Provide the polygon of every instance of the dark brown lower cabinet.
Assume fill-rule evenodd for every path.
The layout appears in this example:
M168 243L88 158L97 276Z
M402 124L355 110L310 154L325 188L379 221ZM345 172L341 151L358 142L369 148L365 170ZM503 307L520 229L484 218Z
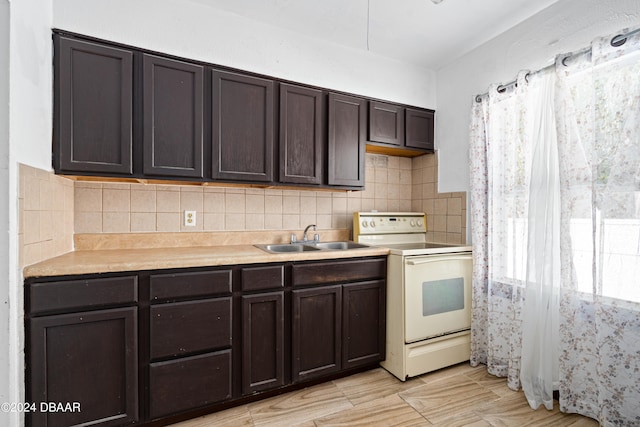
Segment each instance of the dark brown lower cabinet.
M385 325L386 321L385 314L386 297L384 280L375 281L343 285L343 292L342 296L343 304L342 320L343 326L343 349L342 368L347 369L380 361L384 359L385 351Z
M341 316L342 294L340 285L333 285L293 291L293 322L292 327L293 335L292 339L293 365L293 381L297 382L337 372L341 369Z
M150 367L149 378L149 411L152 419L204 406L230 398L232 391L232 378L231 349L222 351L162 362L152 363Z
M242 394L250 394L284 385L284 334L285 330L284 307L284 291L273 292L242 296L242 321L243 325L242 348Z
M334 377L374 366L384 358L386 262L385 256L350 259L259 264L27 279L25 283L26 369L26 401L31 402L78 403L80 411L38 411L26 415L27 427L165 425L260 398L260 394L271 394L297 387L306 381L321 381L323 377Z
M61 427L85 425L106 426L120 426L138 421L138 350L137 307L120 308L32 318L28 321L30 346L28 365L30 375L27 401L36 403L37 411L27 414L27 424L34 426ZM78 404L79 411L41 411L41 402Z

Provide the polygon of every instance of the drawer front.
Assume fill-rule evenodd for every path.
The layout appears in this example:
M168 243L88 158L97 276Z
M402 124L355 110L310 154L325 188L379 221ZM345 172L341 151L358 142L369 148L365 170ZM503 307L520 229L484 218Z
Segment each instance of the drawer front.
M373 259L362 259L350 261L336 261L312 263L297 264L293 266L293 286L317 285L344 282L350 282L385 278L386 274L386 258L375 258Z
M231 346L232 304L231 297L189 302L172 303L152 306L150 310L150 346L151 358L155 359L227 347Z
M151 301L175 298L194 297L206 296L219 294L230 293L232 289L232 274L231 270L221 270L217 271L191 272L184 273L164 274L151 275L150 279L150 297Z
M267 289L284 288L284 265L277 265L275 266L258 267L242 268L242 291L248 291L263 290Z
M231 350L224 351L183 358L171 361L154 363L150 365L149 387L150 393L150 417L153 419L183 411L204 406L231 398L232 387Z
M60 281L30 284L28 290L30 313L35 314L56 311L73 311L77 309L87 309L95 307L133 303L138 302L138 280L136 276Z

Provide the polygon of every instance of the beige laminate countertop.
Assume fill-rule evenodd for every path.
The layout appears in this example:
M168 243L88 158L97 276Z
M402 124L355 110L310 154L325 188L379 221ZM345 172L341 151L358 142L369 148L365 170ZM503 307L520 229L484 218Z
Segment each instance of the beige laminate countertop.
M233 245L132 249L81 250L72 252L25 267L23 272L25 278L115 272L226 265L296 261L351 258L358 257L388 255L388 249L375 247L346 250L327 250L308 252L275 254L266 252L251 245Z

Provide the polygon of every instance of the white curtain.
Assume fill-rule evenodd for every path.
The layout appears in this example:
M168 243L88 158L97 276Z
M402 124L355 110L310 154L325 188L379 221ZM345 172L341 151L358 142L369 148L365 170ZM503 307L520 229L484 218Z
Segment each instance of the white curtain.
M554 103L555 99L555 73L549 72L543 75L539 84L532 84L530 90L533 104L531 109L533 120L530 132L532 144L532 157L528 197L526 278L522 328L522 354L520 377L523 389L531 407L535 409L543 404L549 410L553 409L553 391L558 382L558 331L560 280L560 223L561 219L559 165Z
M558 56L556 68L527 77L524 72L518 76L517 87L498 93L496 86L489 87L489 95L473 105L470 148L471 178L470 200L474 263L471 364L485 363L492 374L505 377L512 389L523 388L531 406L553 407L552 390L559 390L561 411L580 413L598 420L602 425L640 425L640 36L634 35L620 47L611 46L609 37L595 40L588 54Z

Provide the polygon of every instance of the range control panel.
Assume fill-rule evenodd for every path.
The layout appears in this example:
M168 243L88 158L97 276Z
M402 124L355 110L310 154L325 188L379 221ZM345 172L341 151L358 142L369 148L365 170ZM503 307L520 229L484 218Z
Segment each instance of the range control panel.
M355 212L353 225L354 227L354 236L365 235L390 234L424 233L427 231L426 222L426 215L421 212Z

